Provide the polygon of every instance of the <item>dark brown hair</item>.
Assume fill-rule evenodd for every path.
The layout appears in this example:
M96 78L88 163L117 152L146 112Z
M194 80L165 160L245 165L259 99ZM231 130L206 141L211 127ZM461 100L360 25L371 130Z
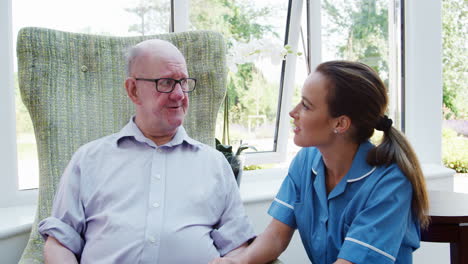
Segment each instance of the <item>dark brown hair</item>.
M346 61L331 61L320 64L315 71L324 76L328 83L327 103L330 115L334 117L345 115L351 119L352 125L350 132L352 140L359 144L367 140L372 136L377 125L384 117L388 104L387 89L377 73L371 68L363 63ZM405 136L394 127L388 126L384 131L382 142L368 152L367 161L370 165L389 165L395 162L411 183L413 188L412 210L419 219L421 227L426 228L429 222L428 212L428 197L424 178L420 164L414 151Z

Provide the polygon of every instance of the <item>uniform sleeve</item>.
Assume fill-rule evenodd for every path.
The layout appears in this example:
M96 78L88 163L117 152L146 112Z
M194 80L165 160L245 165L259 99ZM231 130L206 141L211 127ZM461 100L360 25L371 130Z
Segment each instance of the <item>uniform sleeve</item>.
M280 188L280 189L269 208L268 213L274 218L289 226L294 229L298 228L297 227L294 211L294 206L300 199L300 191L296 184L295 179L299 178L301 169L304 165L304 148L297 155L292 162L289 169L288 174L285 178Z
M79 257L81 254L84 244L83 234L85 229L85 220L84 209L81 200L81 178L78 154L75 154L72 158L65 170L61 178L58 190L54 198L51 216L43 220L39 224L39 232L45 240L49 236L53 237Z
M394 263L408 227L412 222L411 206L412 196L412 188L411 184L399 170L394 170L391 174L383 176L374 188L366 204L365 209L358 213L350 225L344 241L339 253L338 258L342 258L357 264L366 263Z
M251 223L246 214L240 196L239 189L236 182L231 168L223 156L222 158L222 176L225 181L225 205L224 210L217 224L211 233L213 241L221 256L223 256L256 236Z

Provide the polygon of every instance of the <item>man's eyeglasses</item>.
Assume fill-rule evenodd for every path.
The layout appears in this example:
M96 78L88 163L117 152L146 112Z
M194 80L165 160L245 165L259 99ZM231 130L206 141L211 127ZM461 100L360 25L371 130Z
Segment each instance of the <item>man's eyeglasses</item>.
M179 80L177 80L170 78L147 79L145 78L134 78L137 80L154 82L155 83L155 87L158 92L165 93L170 93L174 90L177 83L181 86L183 92L188 93L192 92L195 88L196 84L196 79L194 78L183 78Z

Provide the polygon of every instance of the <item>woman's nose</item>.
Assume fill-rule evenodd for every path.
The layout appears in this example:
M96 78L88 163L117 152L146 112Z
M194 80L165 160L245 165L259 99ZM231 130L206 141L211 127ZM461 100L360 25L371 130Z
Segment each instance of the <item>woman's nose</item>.
M296 108L297 110L297 104L289 113L290 117L292 118L296 118L297 113Z

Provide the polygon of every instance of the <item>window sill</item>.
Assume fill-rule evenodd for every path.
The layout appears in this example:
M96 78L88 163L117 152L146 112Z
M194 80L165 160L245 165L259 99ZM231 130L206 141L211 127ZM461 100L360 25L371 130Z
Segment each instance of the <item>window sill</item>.
M442 165L436 164L423 164L421 165L422 167L423 173L425 176L426 180L430 181L432 179L448 177L455 175L455 171L451 169L447 168Z
M248 171L244 171L241 180L240 193L242 200L245 204L258 202L265 201L271 201L276 195L284 178L287 174L288 170L287 168L276 168L272 169L268 169Z
M240 192L241 197L244 204L254 203L268 201L272 201L279 189L284 178L287 174L288 168L276 168L250 171L244 171L241 181ZM0 219L3 219L0 223L0 240L8 238L22 233L29 232L35 217L36 205L31 205L27 206L20 206L0 208ZM449 184L453 182L454 171L437 164L423 164L423 171L428 183L429 189L431 185L431 181L438 181L444 178L448 180Z
M0 240L8 239L8 238L24 233L30 232L35 215L36 205L29 205L27 206L20 206L0 208L0 219L3 219L0 222Z

